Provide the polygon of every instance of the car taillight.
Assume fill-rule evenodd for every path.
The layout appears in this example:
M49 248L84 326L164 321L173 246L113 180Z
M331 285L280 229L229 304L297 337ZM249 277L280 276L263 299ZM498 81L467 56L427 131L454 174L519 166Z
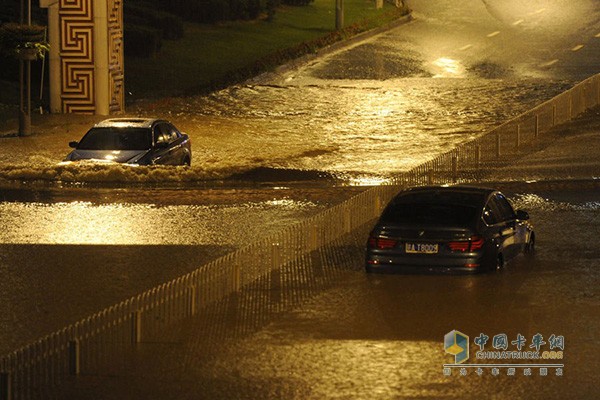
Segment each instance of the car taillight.
M369 238L369 245L371 248L386 249L393 248L397 245L397 241L393 239L379 238L378 238L373 237Z
M469 241L453 241L448 243L449 248L453 251L459 251L464 252L468 250L469 248Z
M484 238L483 238L479 236L472 236L471 239L471 245L470 249L471 251L476 250L478 250L482 248L484 244Z
M452 241L448 243L448 247L453 251L468 252L478 250L482 248L484 244L484 239L479 236L472 236L469 240L461 241Z

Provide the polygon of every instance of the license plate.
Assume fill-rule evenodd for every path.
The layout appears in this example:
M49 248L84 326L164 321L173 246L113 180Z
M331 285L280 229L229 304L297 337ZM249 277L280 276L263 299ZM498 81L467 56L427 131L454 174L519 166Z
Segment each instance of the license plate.
M434 254L438 253L438 244L416 243L405 243L405 249L406 253L421 254Z

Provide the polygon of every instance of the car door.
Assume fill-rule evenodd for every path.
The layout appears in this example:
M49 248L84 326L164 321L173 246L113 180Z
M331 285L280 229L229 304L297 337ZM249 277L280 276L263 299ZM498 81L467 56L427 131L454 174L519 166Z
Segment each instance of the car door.
M170 164L174 164L178 165L182 164L186 156L185 150L183 146L183 140L182 135L173 125L169 123L165 123L164 125L170 139L170 154L169 152L170 160Z
M163 122L159 122L154 127L154 145L153 164L174 164L172 150L170 145L171 141L171 133L167 125Z
M522 237L522 226L518 225L517 222L516 214L508 201L502 193L495 193L491 201L498 213L499 219L499 231L504 248L505 260L514 257L519 251L521 247Z
M488 200L484 208L482 217L486 227L486 237L492 238L493 242L498 246L497 252L502 254L502 255L505 260L510 258L510 244L512 232L503 220L502 212L495 200L493 194ZM496 256L494 255L494 260Z

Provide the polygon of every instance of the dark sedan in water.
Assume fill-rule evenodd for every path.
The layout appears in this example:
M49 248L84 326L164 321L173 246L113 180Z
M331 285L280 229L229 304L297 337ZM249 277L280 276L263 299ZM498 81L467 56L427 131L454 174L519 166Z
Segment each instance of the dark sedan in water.
M401 192L388 204L371 233L367 244L366 265L367 272L403 272L412 273L451 272L472 273L502 268L506 262L520 253L533 251L536 237L527 212L520 210L515 212L505 196L497 190L484 188L461 186L451 187L437 186L413 188Z
M128 118L105 119L90 129L79 142L73 141L68 145L75 149L67 155L65 161L73 161L88 160L143 165L163 164L170 165L191 165L192 156L190 139L187 134L181 132L173 125L167 121L156 119Z

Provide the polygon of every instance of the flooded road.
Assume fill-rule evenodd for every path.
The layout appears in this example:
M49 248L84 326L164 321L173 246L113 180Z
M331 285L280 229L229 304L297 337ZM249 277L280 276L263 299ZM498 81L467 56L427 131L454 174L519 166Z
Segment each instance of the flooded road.
M262 76L239 85L205 96L140 101L127 107L130 115L166 118L191 136L193 147L193 168L172 173L161 169L56 165L69 151L67 142L80 139L92 121L55 126L36 137L0 139L0 179L78 182L139 182L191 184L208 180L235 178L256 171L271 171L282 179L293 180L309 171L337 177L350 184L371 184L384 181L395 173L406 170L457 144L473 139L488 129L541 103L581 80L597 72L600 58L600 20L597 2L585 0L566 6L562 0L523 2L518 0L485 2L479 0L437 1L412 0L415 21L319 58L300 68ZM260 173L252 176L264 181Z
M4 201L0 203L0 347L1 355L113 304L187 273L233 250L244 246L340 202L358 190L341 188L325 191L316 188L270 187L265 189L254 188L187 190L179 189L152 191L145 189L98 189L68 188L38 191L24 190L3 191Z
M598 70L600 25L597 2L582 0L568 6L557 0L540 13L539 2L513 1L517 8L496 7L477 0L445 1L412 0L416 21L316 60L299 69L270 74L207 96L144 101L129 106L130 115L165 117L190 134L194 151L193 165L190 169L84 165L56 165L69 151L67 143L80 138L96 118L50 116L44 133L24 138L0 138L0 176L3 200L0 204L2 289L1 353L85 315L194 268L206 261L351 196L355 186L378 184L462 142L470 140L490 128L546 100Z
M276 297L269 282L253 285L241 293L203 311L202 315L175 328L160 339L139 346L135 353L135 364L124 364L124 373L84 376L70 381L58 392L62 398L133 399L158 399L166 397L220 399L393 399L397 398L506 399L591 399L597 395L597 382L600 298L600 243L596 233L600 227L597 189L556 191L543 189L531 184L528 192L513 192L510 185L501 187L512 199L516 207L527 209L533 217L538 240L535 253L532 257L519 256L499 272L474 276L447 276L365 275L361 256L364 252L360 237L354 237L322 250L323 263L309 263L282 282L280 292ZM515 375L510 375L507 367L500 367L496 375L491 368L466 367L466 376L457 368L445 376L443 365L455 362L453 356L444 353L444 335L455 329L469 336L471 345L469 364L492 362L477 360L474 338L483 333L490 337L485 349L492 350L492 336L504 333L512 342L520 333L526 340L524 351L531 350L533 336L539 333L545 338L541 350L549 350L551 335L564 337L563 360L513 360L517 363L563 364L563 368L550 367L543 373L540 367L516 368Z

